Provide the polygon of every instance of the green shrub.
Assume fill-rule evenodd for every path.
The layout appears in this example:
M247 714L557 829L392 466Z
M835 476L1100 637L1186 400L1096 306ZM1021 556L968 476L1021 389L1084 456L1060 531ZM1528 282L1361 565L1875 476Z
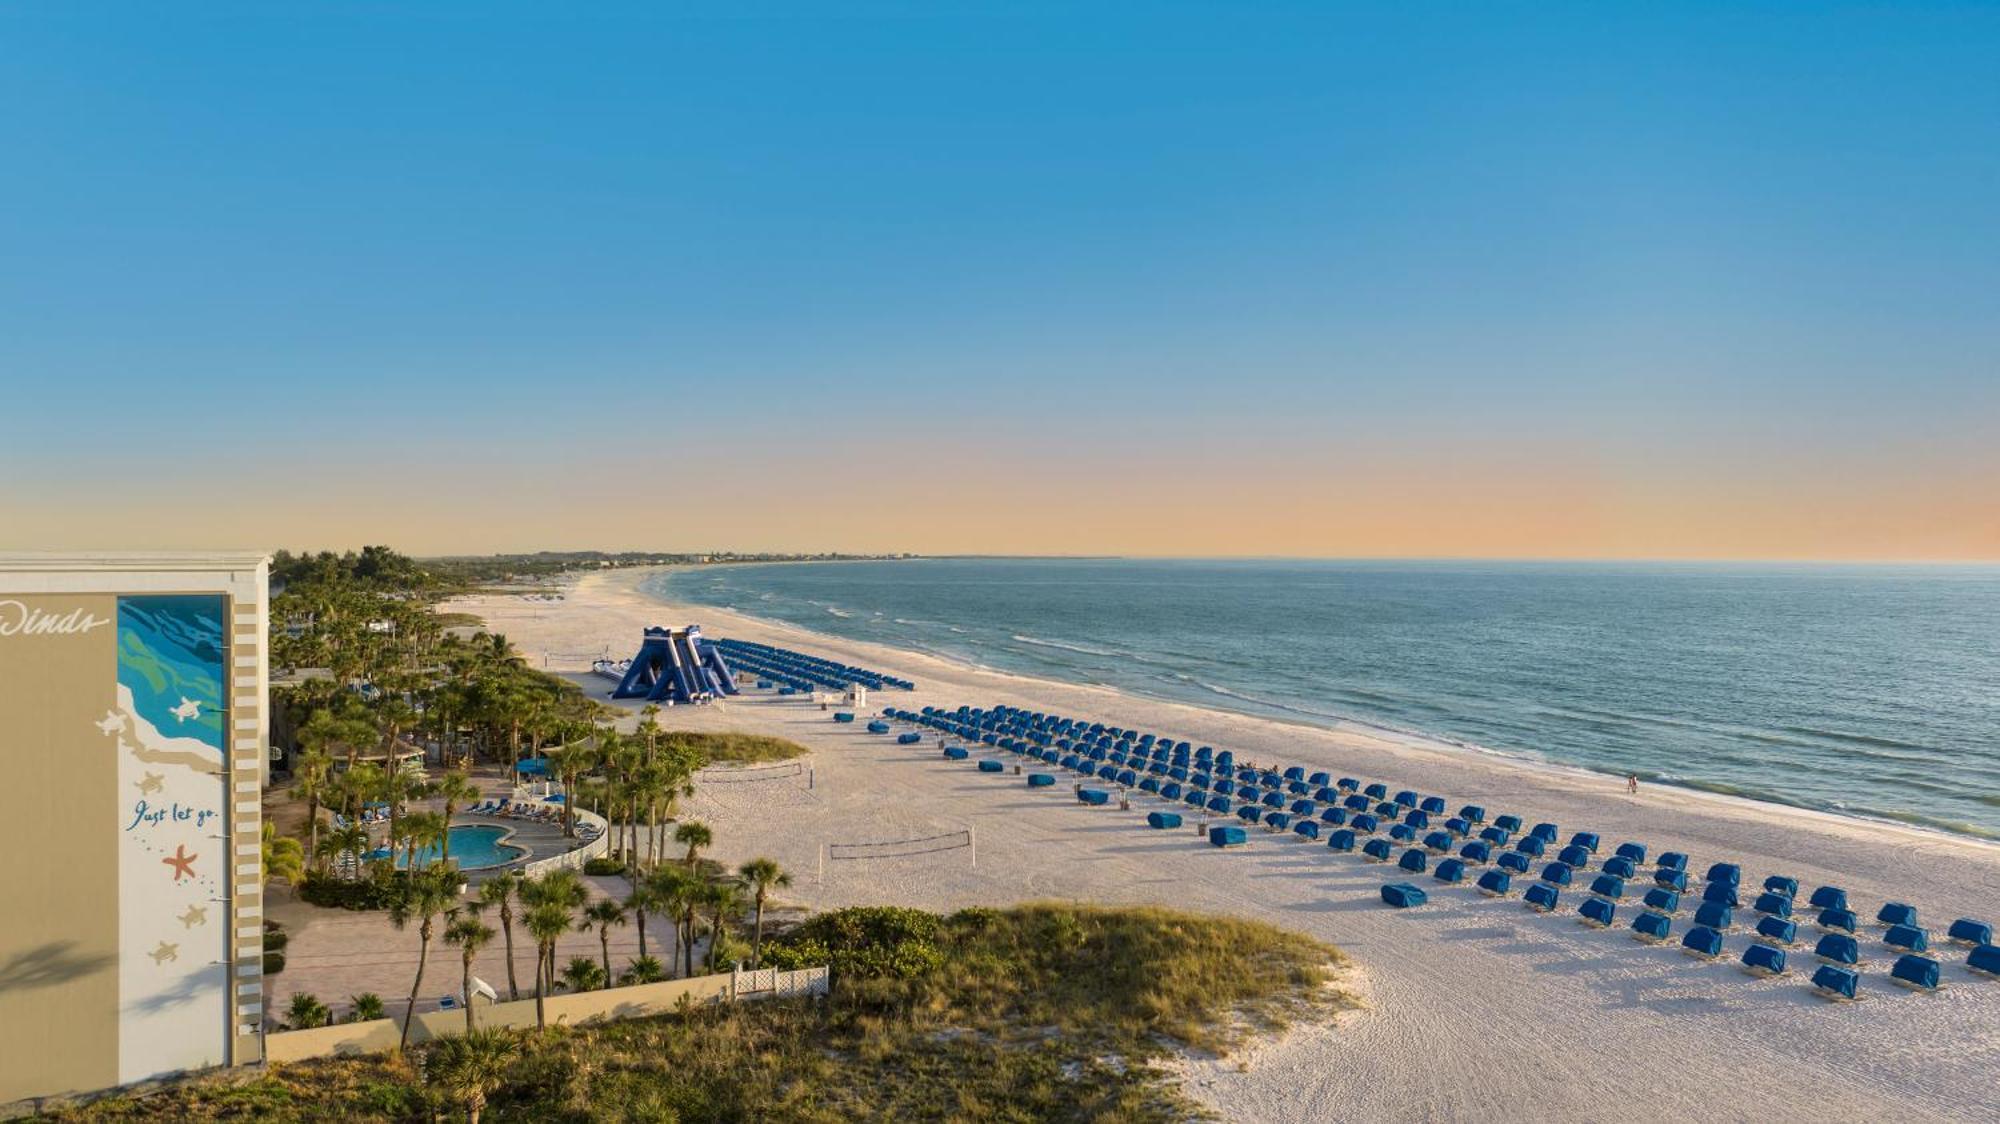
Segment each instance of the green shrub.
M280 952L288 945L289 935L281 931L267 931L263 939L264 948L266 952Z
M612 876L623 875L628 867L622 860L606 856L587 859L583 867L583 873L592 876Z
M789 968L828 964L837 982L874 978L908 979L933 970L942 963L944 954L939 942L945 928L938 915L915 909L896 907L852 907L818 915L766 943L766 962L777 967Z
M274 951L268 951L263 954L263 974L267 976L279 974L285 969L286 959L282 952Z
M356 911L382 910L388 907L399 887L407 878L406 872L378 871L363 879L352 881L310 873L299 888L298 897L310 904L326 908L338 908Z

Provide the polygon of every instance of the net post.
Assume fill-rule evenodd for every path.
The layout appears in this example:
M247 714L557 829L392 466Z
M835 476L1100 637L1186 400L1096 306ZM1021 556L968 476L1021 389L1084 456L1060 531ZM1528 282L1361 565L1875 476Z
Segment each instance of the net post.
M976 837L972 827L968 826L967 830L968 842L968 848L970 852L970 864L971 868L976 870L977 863Z

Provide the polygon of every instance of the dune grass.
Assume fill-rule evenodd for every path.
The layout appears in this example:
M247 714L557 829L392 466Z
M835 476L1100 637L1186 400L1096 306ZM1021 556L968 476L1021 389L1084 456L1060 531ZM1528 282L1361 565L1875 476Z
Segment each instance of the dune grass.
M1158 1064L1180 1049L1225 1053L1250 1034L1328 1015L1349 1002L1328 980L1341 955L1329 945L1254 922L1146 908L1103 909L1033 903L1003 910L967 910L947 917L902 909L844 910L816 917L771 941L775 960L830 959L836 972L832 998L741 1004L531 1036L487 1107L487 1121L1089 1121L1142 1122L1202 1119ZM434 1110L464 1118L422 1083L423 1052L408 1057L329 1060L290 1066L248 1079L211 1079L176 1085L147 1097L116 1098L56 1114L55 1120L429 1120Z
M660 735L662 744L693 749L707 764L745 765L775 762L796 758L809 752L805 746L782 738L738 732L702 732L677 730L664 732Z

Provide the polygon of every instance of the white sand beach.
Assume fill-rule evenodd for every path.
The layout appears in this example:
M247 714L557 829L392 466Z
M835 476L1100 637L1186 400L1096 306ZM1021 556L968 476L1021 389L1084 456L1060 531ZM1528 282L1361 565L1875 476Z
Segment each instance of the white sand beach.
M1131 811L1078 805L1067 782L1031 793L1011 769L995 776L938 757L934 740L916 748L843 724L804 700L746 696L721 704L668 710L668 727L746 730L788 737L810 746L811 788L800 779L702 786L689 811L715 827L715 858L732 863L767 854L800 876L786 899L811 908L885 902L940 909L1038 899L1158 904L1255 918L1335 942L1355 960L1370 1006L1330 1027L1306 1028L1221 1062L1189 1065L1189 1088L1231 1120L1587 1120L1655 1116L1709 1120L2000 1119L2000 983L1967 974L1962 948L1934 944L1950 988L1929 996L1890 986L1879 929L1865 939L1864 1003L1830 1004L1809 993L1810 946L1793 951L1789 976L1757 981L1738 970L1743 928L1729 935L1724 961L1708 964L1630 938L1628 901L1613 930L1583 929L1572 907L1548 916L1421 877L1431 904L1408 912L1383 907L1376 890L1398 873L1296 838L1253 832L1249 848L1219 852L1185 831L1148 831L1137 793ZM1888 898L1915 903L1937 939L1953 917L2000 914L2000 847L1907 828L1656 786L1628 797L1621 781L1358 730L1324 730L977 669L923 655L837 639L710 608L665 605L636 591L643 570L581 577L558 603L497 594L453 602L508 636L534 663L604 691L580 653L630 655L644 625L700 624L708 634L773 643L913 678L919 690L876 695L869 708L1011 704L1160 732L1226 749L1260 763L1310 765L1540 820L1690 854L1697 872L1720 860L1742 863L1747 885L1774 873L1845 887L1866 919ZM820 844L890 839L972 828L977 847L900 859L835 862L816 879Z

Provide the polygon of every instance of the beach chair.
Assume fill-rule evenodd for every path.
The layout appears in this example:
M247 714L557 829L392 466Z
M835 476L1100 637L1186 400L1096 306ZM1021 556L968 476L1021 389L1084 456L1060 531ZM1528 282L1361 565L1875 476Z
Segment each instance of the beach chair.
M1427 901L1427 894L1419 887L1407 882L1385 884L1380 891L1381 898L1387 904L1396 908L1409 908L1422 905Z
M1495 861L1495 865L1501 870L1512 875L1519 875L1524 876L1530 871L1532 861L1530 857L1519 852L1508 852L1499 856Z
M1720 884L1734 888L1741 884L1741 868L1737 864L1727 863L1718 863L1711 865L1704 880L1711 885Z
M453 995L445 995L438 1000L440 1011L450 1011L460 1009L460 1003L457 997Z
M1183 820L1180 814L1171 812L1153 811L1146 816L1149 827L1159 830L1166 830L1177 829L1182 826Z
M1320 838L1321 826L1318 821L1309 819L1301 819L1292 825L1292 832L1307 840L1316 841Z
M1387 799L1387 786L1379 782L1368 784L1363 790L1363 794L1371 800L1378 801Z
M1491 847L1487 842L1480 840L1474 840L1466 843L1459 849L1459 857L1466 862L1479 865L1489 862L1491 858Z
M977 762L977 770L983 773L1000 773L1004 771L1004 763L997 759L985 759Z
M1698 924L1685 933L1681 942L1681 947L1684 953L1696 958L1711 961L1719 958L1723 950L1723 939L1721 933L1711 927Z
M1792 913L1792 898L1778 893L1768 891L1758 896L1752 906L1753 911L1760 914L1782 918L1789 918Z
M1512 835L1521 831L1523 827L1523 822L1519 816L1511 814L1504 814L1494 818L1493 826Z
M1555 886L1545 883L1536 883L1528 887L1524 895L1524 902L1530 908L1542 913L1554 912L1558 907L1561 893Z
M1462 807L1459 812L1459 816L1473 824L1480 824L1484 822L1486 817L1486 811L1483 806L1469 804Z
M1275 832L1282 832L1290 826L1293 818L1289 813L1281 812L1270 812L1265 815L1263 821L1265 827L1269 830Z
M1367 860L1373 862L1389 862L1393 856L1393 846L1389 840L1381 838L1375 838L1367 841L1362 848L1362 853Z
M1898 902L1888 902L1878 912L1875 919L1878 923L1888 927L1903 926L1915 926L1919 924L1917 908L1912 905Z
M1636 876L1636 865L1628 858L1620 856L1614 856L1605 860L1600 869L1605 874L1622 879L1629 879Z
M1445 821L1444 829L1455 836L1463 837L1471 834L1471 822L1461 817L1451 817Z
M1671 915L1677 913L1680 902L1680 894L1675 891L1656 886L1646 891L1642 902L1647 909Z
M1763 890L1768 893L1779 894L1789 899L1795 899L1799 890L1798 879L1787 876L1777 875L1766 876L1763 885Z
M1547 841L1537 836L1529 835L1518 839L1514 844L1514 850L1534 858L1542 857L1546 853Z
M1663 913L1647 911L1634 918L1632 926L1634 939L1651 944L1657 944L1665 941L1671 937L1672 919Z
M2000 979L2000 948L1990 944L1974 947L1968 955L1967 970L1974 974L1993 979Z
M1444 815L1447 811L1447 803L1440 797L1433 796L1423 798L1418 805L1418 809L1432 815Z
M1348 777L1343 777L1338 780L1335 785L1337 790L1351 792L1356 791L1359 787L1359 782L1356 778Z
M1452 836L1448 832L1438 831L1424 837L1423 846L1434 854L1446 854L1450 852L1454 841Z
M1557 824L1544 822L1536 824L1530 832L1531 837L1539 839L1546 845L1556 843L1559 837Z
M1830 933L1822 936L1815 946L1814 956L1824 963L1853 968L1861 963L1860 946L1854 937L1844 934Z
M1403 843L1415 842L1417 829L1408 824L1398 823L1390 827L1389 838L1393 841Z
M1356 836L1354 830L1344 828L1333 832L1327 837L1327 845L1330 850L1344 853L1354 851L1356 844Z
M1294 815L1313 816L1317 815L1318 811L1317 805L1312 800L1300 799L1292 802L1289 806L1290 813Z
M1393 799L1393 803L1409 809L1415 809L1419 801L1418 795L1412 790L1401 790L1396 793Z
M1076 793L1078 801L1087 805L1096 806L1103 806L1108 804L1109 794L1108 790L1093 788L1079 788Z
M1425 852L1418 848L1410 848L1403 853L1398 861L1399 868L1412 873L1422 873L1428 868L1428 858Z
M1742 969L1747 973L1760 978L1782 975L1786 972L1787 955L1785 949L1762 943L1753 943L1744 950L1741 956Z
M1237 817L1247 823L1253 824L1259 822L1263 814L1262 806L1254 804L1245 804L1238 807L1235 813Z
M1573 834L1569 846L1574 847L1580 847L1594 855L1600 847L1600 837L1597 833L1584 831Z
M1737 887L1733 884L1711 882L1704 886L1702 893L1702 901L1724 904L1733 908L1741 904L1737 892Z
M1733 924L1733 909L1729 905L1719 902L1707 901L1699 906L1695 915L1695 923L1699 926L1715 930L1719 932L1729 930Z
M1453 858L1446 858L1438 862L1433 872L1433 877L1438 881L1450 884L1457 884L1463 882L1465 875L1465 864L1460 860Z
M1656 863L1656 870L1676 870L1685 871L1688 866L1688 857L1685 853L1669 851L1661 854Z
M1630 861L1635 867L1646 863L1647 847L1641 843L1628 841L1620 844L1615 851L1615 856Z
M1858 917L1853 911L1843 908L1829 908L1821 910L1815 921L1816 926L1824 931L1854 934L1858 929Z
M1182 784L1175 782L1169 782L1160 786L1158 793L1161 799L1169 801L1180 801L1184 795L1184 790Z
M1566 864L1558 861L1545 866L1540 876L1540 882L1553 886L1564 887L1571 885L1573 879L1573 870Z
M1476 887L1481 894L1490 897L1506 897L1511 892L1512 876L1503 870L1489 870L1482 874L1476 883Z
M1379 829L1379 820L1374 816L1367 814L1362 814L1351 817L1349 824L1357 833L1365 835L1373 833Z
M1204 807L1208 812L1221 814L1228 813L1232 806L1230 797L1221 795L1217 795L1210 799Z
M1416 830L1427 830L1430 825L1430 814L1418 809L1409 811L1403 818L1404 823Z
M1627 892L1623 879L1607 874L1600 874L1592 882L1589 888L1589 893L1596 896L1613 900L1622 900Z
M942 752L942 756L947 760L962 761L969 758L969 750L962 746L953 745L945 748Z
M1405 810L1400 806L1388 801L1376 803L1373 810L1376 815L1385 820L1395 820L1402 816Z
M1908 924L1893 925L1884 933L1883 942L1890 947L1910 953L1920 953L1928 951L1929 940L1927 931L1920 927Z
M1511 832L1497 826L1489 826L1482 829L1479 834L1479 839L1496 847L1505 846L1511 837Z
M1957 944L1974 947L1992 944L1992 928L1990 924L1967 918L1960 918L1952 922L1947 931L1947 940Z
M1909 989L1926 993L1936 993L1944 989L1945 985L1940 978L1940 965L1938 961L1920 955L1909 954L1899 957L1890 970L1892 982Z
M1558 854L1557 860L1575 869L1587 869L1590 863L1592 855L1588 849L1572 844L1561 849Z
M1583 902L1579 910L1579 923L1592 928L1605 928L1612 924L1615 914L1615 904L1602 898L1592 897Z
M1247 845L1248 839L1247 831L1242 827L1235 825L1217 825L1209 828L1208 840L1211 845L1218 848L1238 847Z
M1841 1002L1855 1001L1858 997L1858 973L1832 964L1819 966L1812 977L1811 986L1815 994L1832 1001Z
M1337 807L1325 810L1320 817L1322 823L1332 827L1340 827L1346 825L1349 816L1345 810Z
M1756 935L1760 938L1773 943L1789 947L1796 944L1797 928L1795 921L1770 915L1759 918L1755 928Z
M1362 796L1354 795L1343 799L1343 806L1353 813L1367 813L1371 807L1371 801Z

